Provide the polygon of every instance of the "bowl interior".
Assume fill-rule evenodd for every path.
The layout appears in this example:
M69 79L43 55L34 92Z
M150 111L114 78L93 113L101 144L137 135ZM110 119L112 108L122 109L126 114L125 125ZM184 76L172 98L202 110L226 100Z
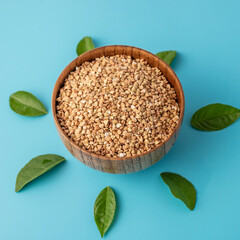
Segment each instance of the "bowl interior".
M75 70L76 66L80 65L86 61L91 61L99 57L105 56L124 55L128 55L135 59L140 58L146 60L152 67L156 67L160 69L174 89L175 89L180 109L180 116L179 121L175 129L169 136L166 140L157 146L153 149L141 155L135 157L143 156L155 150L160 147L170 139L174 133L180 126L182 122L183 118L185 105L184 96L183 90L180 82L178 78L170 66L160 59L155 55L142 49L134 47L128 46L115 45L111 46L107 46L94 49L82 54L72 61L63 71L58 78L53 90L52 99L52 110L55 123L58 129L61 133L66 139L68 141L78 149L95 157L106 159L121 160L128 159L127 157L123 158L113 157L106 157L92 153L80 148L79 146L72 141L68 137L64 132L61 127L58 121L56 114L56 99L58 95L60 89L63 85L66 77L68 76L71 71Z

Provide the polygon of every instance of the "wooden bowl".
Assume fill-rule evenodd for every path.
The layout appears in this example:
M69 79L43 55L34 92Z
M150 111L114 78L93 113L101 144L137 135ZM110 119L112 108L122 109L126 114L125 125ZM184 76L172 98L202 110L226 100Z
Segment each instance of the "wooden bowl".
M76 158L88 166L97 170L110 173L129 173L142 170L154 164L166 155L175 142L180 130L184 114L184 93L180 81L170 66L153 54L144 50L134 47L128 46L115 45L111 46L108 46L97 48L82 54L72 61L63 71L58 78L53 90L52 99L52 111L56 127L61 139L66 147L71 153ZM153 67L158 67L166 77L175 90L177 95L178 102L180 106L180 119L175 129L167 139L152 150L140 155L132 157L119 158L107 157L91 153L81 148L76 144L65 134L60 125L56 115L56 98L58 97L59 89L63 86L65 79L71 71L75 70L76 66L80 65L86 61L90 61L102 56L112 56L115 55L129 55L133 58L139 58L144 59Z

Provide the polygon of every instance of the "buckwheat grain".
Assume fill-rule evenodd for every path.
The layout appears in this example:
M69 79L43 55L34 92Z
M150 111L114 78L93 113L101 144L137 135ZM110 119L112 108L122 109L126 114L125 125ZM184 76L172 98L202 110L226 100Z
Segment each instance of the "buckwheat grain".
M143 59L133 59L129 56L116 55L111 57L102 57L90 62L85 62L69 75L65 80L64 86L60 90L57 100L57 117L62 128L68 137L83 149L101 155L111 157L131 157L142 154L154 148L166 139L175 128L179 120L179 107L175 90L158 68L152 67Z

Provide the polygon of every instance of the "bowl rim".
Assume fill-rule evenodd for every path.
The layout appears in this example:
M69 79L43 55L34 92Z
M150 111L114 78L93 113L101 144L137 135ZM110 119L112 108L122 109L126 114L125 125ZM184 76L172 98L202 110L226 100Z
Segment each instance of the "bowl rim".
M164 145L164 144L170 140L181 125L183 120L185 108L185 99L183 89L181 83L176 74L170 66L161 59L154 54L145 50L140 48L127 45L108 45L96 48L95 48L80 55L69 63L62 71L54 85L51 102L53 118L58 131L61 133L65 140L75 147L76 149L85 153L93 157L102 159L103 160L113 160L115 161L120 160L122 161L132 159L140 158L153 152ZM58 89L57 87L57 83L62 81L62 75L66 69L70 69L71 65L77 63L77 62L79 58L83 58L90 53L90 54L100 50L106 50L104 49L109 48L111 47L118 47L131 48L141 52L145 52L147 54L152 56L153 57L163 65L171 71L174 76L176 81L178 82L181 100L182 104L180 107L180 115L178 123L174 130L168 137L167 139L166 139L154 148L142 154L137 155L129 157L109 157L90 152L82 148L69 138L63 130L59 123L56 112L56 99L58 95L61 85ZM127 55L132 56L129 54L125 54L125 53L121 55ZM54 93L56 93L56 98L54 98ZM72 70L68 72L70 73Z

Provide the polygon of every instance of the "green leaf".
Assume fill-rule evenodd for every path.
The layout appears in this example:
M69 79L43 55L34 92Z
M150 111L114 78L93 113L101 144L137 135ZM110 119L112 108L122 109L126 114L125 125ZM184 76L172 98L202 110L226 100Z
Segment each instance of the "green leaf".
M96 200L94 206L94 218L97 226L101 235L102 238L110 226L113 220L116 208L116 203L115 196L113 191L110 187L106 187L101 191Z
M78 43L76 51L78 55L78 56L82 54L83 53L95 48L94 44L91 37L85 36L87 37L85 37Z
M163 52L158 52L156 55L161 59L167 63L169 65L170 65L175 57L177 52L175 51L161 51Z
M45 155L41 155L30 160L20 171L17 176L16 182L15 189L16 192L20 191L25 185L38 177L51 169L60 163L66 160L62 157L54 154L47 154Z
M231 106L217 103L215 104L211 104L201 108L193 114L192 118L191 119L191 123L194 128L205 131L214 131L223 129L234 123L239 117L240 115L240 110Z
M177 174L168 172L160 173L163 180L169 187L173 195L177 198L184 202L187 207L191 210L193 210L195 206L196 202L196 191L193 185L188 180Z
M12 110L17 113L21 115L28 116L38 116L42 115L47 114L47 111L44 105L32 94L28 92L23 91L19 91L12 94L9 99L9 103Z

